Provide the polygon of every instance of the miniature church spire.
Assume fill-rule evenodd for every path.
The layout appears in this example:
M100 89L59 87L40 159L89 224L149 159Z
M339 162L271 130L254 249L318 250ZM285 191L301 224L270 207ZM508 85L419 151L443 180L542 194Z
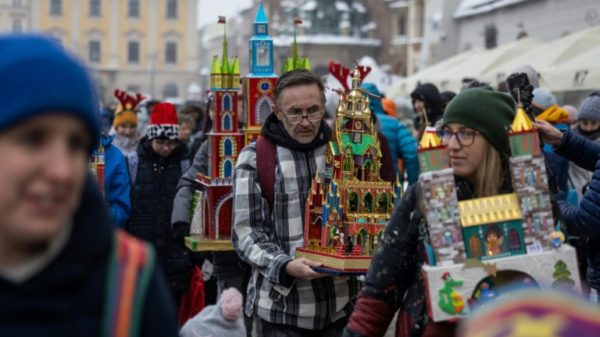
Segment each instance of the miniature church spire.
M511 131L514 133L530 131L534 130L533 124L531 120L527 115L524 109L520 103L517 109L516 114L511 127Z
M285 62L283 72L285 73L295 69L303 69L310 70L310 63L307 57L301 57L298 55L297 40L297 26L303 23L301 19L294 19L294 30L292 48L292 56L287 58Z

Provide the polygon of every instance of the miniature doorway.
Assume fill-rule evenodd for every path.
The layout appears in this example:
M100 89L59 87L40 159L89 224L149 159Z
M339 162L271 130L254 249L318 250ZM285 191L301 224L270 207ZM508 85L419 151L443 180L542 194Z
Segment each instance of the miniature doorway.
M373 197L371 193L366 193L363 200L364 211L367 212L371 213L373 210Z
M369 246L368 235L365 229L363 228L358 232L356 236L357 240L357 245L361 246L361 250L362 254L366 254L369 250Z
M378 213L387 213L388 209L388 199L387 194L383 193L380 193L377 198L377 209Z

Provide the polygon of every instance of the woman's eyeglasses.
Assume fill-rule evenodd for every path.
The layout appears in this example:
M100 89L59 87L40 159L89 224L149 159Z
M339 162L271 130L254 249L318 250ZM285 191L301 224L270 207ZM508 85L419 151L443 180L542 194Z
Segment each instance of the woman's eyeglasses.
M455 132L450 129L442 129L439 133L444 146L448 145L453 137L455 135L460 146L469 146L473 144L476 136L480 132L473 130L465 129L461 129Z

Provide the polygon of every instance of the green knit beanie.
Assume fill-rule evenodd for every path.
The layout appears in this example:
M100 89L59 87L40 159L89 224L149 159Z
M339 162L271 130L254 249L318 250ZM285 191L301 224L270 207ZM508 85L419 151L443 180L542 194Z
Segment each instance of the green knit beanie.
M452 123L459 123L480 132L483 137L497 150L501 153L508 154L510 153L507 130L512 122L515 115L515 104L513 100L509 95L491 90L490 88L474 88L465 90L455 97L446 108L443 120L443 126Z

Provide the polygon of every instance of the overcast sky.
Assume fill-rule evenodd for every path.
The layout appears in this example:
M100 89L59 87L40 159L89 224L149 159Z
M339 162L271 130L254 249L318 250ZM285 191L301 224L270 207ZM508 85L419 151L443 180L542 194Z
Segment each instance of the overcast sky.
M252 0L199 0L198 11L198 28L208 23L216 23L218 19L218 16L224 16L229 17L233 16L239 11L248 7L252 4Z

